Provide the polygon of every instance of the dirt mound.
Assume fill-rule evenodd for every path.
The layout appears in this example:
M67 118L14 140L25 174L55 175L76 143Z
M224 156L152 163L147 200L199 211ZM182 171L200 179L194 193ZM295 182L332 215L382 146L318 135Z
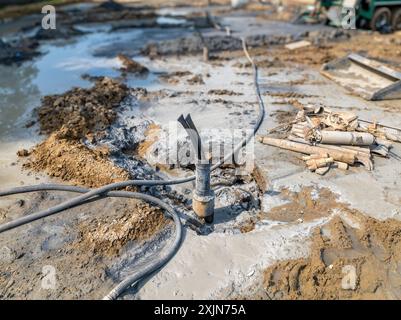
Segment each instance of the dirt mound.
M119 254L121 249L130 241L137 241L146 240L152 237L166 225L169 221L164 216L161 210L155 207L151 207L147 204L136 200L129 200L131 201L120 204L115 210L119 215L107 216L96 220L96 224L83 223L79 226L80 234L80 240L73 245L81 248L88 248L90 252L110 256L114 256Z
M283 124L290 123L295 120L297 113L297 111L295 110L288 111L286 110L277 110L270 113L270 116L272 116L275 118L278 123Z
M357 221L356 225L353 223L349 224L338 215L327 224L315 230L312 239L311 253L310 258L282 261L266 269L264 273L264 290L268 298L275 299L401 299L401 222L396 220L381 221L366 217L354 210L348 210L344 212Z
M42 105L36 110L39 120L40 128L42 133L49 134L58 130L63 127L67 129L62 131L70 138L80 138L89 133L103 130L115 120L116 116L116 111L115 109L128 94L129 90L125 85L109 78L104 78L97 81L91 89L75 88L61 95L55 95L45 96L42 100Z
M115 166L108 158L108 150L97 149L93 150L86 147L77 140L64 138L66 129L51 134L48 139L39 144L32 149L29 154L30 158L24 165L25 168L31 169L37 171L44 171L52 177L56 177L75 185L81 185L89 187L97 187L114 182L123 181L129 179L129 174L124 170Z

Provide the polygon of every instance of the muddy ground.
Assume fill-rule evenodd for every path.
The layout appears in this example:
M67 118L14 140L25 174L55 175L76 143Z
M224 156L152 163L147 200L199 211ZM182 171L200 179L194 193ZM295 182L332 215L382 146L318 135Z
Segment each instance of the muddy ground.
M169 121L175 121L180 113L190 112L201 129L251 128L256 118L256 100L252 85L252 70L241 49L240 37L245 36L261 73L262 95L268 109L261 133L294 118L299 104L320 103L333 108L351 109L372 117L398 121L399 101L366 105L318 74L321 65L352 51L374 58L398 70L400 63L400 34L382 35L365 31L347 31L321 26L297 26L288 22L300 11L299 5L284 1L287 11L271 4L267 6L254 3L236 11L220 2L212 11L218 22L232 30L229 36L224 28L218 31L202 9L202 3L189 9L178 2L167 9L161 1L129 7L95 7L67 10L61 15L59 30L54 35L37 29L31 19L21 17L17 24L9 24L9 30L18 30L26 39L1 42L0 62L22 68L36 59L45 59L53 41L78 41L97 32L80 24L106 24L109 28L104 38L116 32L126 32L104 45L97 44L90 52L91 60L112 59L112 76L99 74L98 70L74 71L85 86L54 92L43 94L19 126L38 139L33 145L22 144L18 151L18 159L6 164L38 179L94 188L113 182L131 179L158 179L193 174L193 160L185 157L190 143L182 131L177 142L182 152L175 164L165 164L162 158L169 152L165 142ZM138 188L143 192L159 197L176 207L185 226L185 235L181 249L171 263L138 291L133 289L123 297L132 299L169 298L325 299L399 299L401 290L399 245L401 228L400 217L394 210L400 203L399 188L389 175L400 166L393 160L377 160L378 171L367 177L362 167L317 178L307 174L299 156L290 152L264 147L255 142L256 167L244 175L242 167L237 165L224 166L213 174L212 181L216 194L216 222L210 226L190 223L195 217L191 209L192 184L174 187ZM175 232L172 224L159 209L137 200L103 199L1 235L0 297L10 299L97 299L106 294L113 286L168 243ZM0 223L58 204L73 195L57 192L13 196L0 207ZM364 184L376 178L379 188L386 186L385 194L380 194L375 214L367 210L363 199L354 194L356 188L345 178ZM57 272L57 287L50 290L42 288L46 275L42 267L51 265ZM301 39L312 41L310 47L289 51L283 44ZM355 272L354 281L343 283L350 270ZM159 17L185 19L168 23ZM138 31L146 35L142 38L129 38ZM161 9L177 11L173 14L160 14ZM331 85L332 99L324 98ZM204 46L209 50L208 60L204 60ZM204 258L206 254L217 263L212 264ZM160 36L162 28L169 31Z
M323 226L314 230L311 247L311 254L309 258L283 261L270 267L265 270L263 285L265 290L263 293L270 299L400 299L401 295L400 287L401 281L400 271L401 263L399 255L401 221L393 220L380 221L365 217L357 212L350 210L345 212L359 223L358 227L350 225L337 216Z
M311 236L310 255L305 258L281 261L268 267L263 273L263 281L251 296L244 296L241 298L256 299L385 299L400 299L401 292L400 288L401 278L400 273L401 263L399 253L401 224L399 220L391 219L383 221L371 218L345 204L338 201L337 196L327 189L320 190L319 200L313 200L313 188L306 188L295 194L284 190L282 196L290 202L274 208L267 214L270 219L286 222L301 222L319 218L330 214L330 219L324 224L314 229Z

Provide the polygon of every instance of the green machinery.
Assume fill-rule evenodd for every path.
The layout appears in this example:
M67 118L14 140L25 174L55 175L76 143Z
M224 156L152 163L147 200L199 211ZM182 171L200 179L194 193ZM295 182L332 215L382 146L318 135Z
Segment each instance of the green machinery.
M401 0L317 0L313 9L303 14L304 21L311 21L311 19L317 19L321 21L323 16L334 25L340 25L340 20L344 15L343 8L355 8L356 27L367 27L373 30L381 30L385 29L394 31L401 30Z

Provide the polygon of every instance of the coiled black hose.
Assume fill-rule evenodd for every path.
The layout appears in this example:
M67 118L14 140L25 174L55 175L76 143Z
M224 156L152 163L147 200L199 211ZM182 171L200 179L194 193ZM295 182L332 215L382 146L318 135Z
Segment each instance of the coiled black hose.
M179 217L173 208L158 198L142 193L122 191L110 191L93 198L89 199L79 205L106 197L118 197L140 199L154 204L166 210L170 218L172 218L175 224L175 238L169 247L156 259L150 261L139 272L129 276L120 283L108 294L102 299L109 300L115 299L124 292L127 288L136 283L141 279L160 269L162 267L173 257L178 250L181 242L182 232L182 225ZM79 187L53 184L30 186L11 189L6 192L1 192L0 195L8 195L25 193L39 191L64 191L71 192L86 193L90 191L90 189Z
M0 226L0 233L4 232L23 225L85 203L98 200L104 197L124 197L140 199L153 203L165 209L174 221L176 226L176 236L172 245L166 250L165 254L154 260L138 273L128 277L109 293L104 299L116 299L122 292L142 278L158 270L168 262L176 253L180 245L182 232L182 226L179 218L174 209L159 199L145 194L125 191L113 191L111 190L137 185L145 186L164 185L171 185L184 183L195 180L195 175L190 176L183 178L171 180L131 180L109 184L93 190L84 188L64 185L46 184L31 186L26 186L9 189L0 192L0 197L14 194L18 194L39 191L54 190L75 192L82 193L81 195L48 209L26 216L19 218L1 225ZM243 50L253 69L254 83L255 92L257 96L259 111L257 120L252 133L239 142L232 152L211 167L212 171L229 159L251 140L259 128L264 118L265 110L258 83L258 70L256 65L247 50L246 43L242 38Z

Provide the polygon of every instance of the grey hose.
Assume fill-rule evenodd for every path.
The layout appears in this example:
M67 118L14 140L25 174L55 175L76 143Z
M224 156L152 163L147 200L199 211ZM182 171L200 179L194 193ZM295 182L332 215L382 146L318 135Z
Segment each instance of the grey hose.
M115 299L127 288L142 278L158 270L172 258L178 249L180 244L182 232L182 227L178 216L172 208L159 199L145 194L122 191L112 191L112 190L129 186L138 185L146 186L179 184L195 180L195 175L183 178L171 180L131 180L114 183L92 190L84 188L64 185L44 184L42 185L18 187L0 192L0 197L10 195L37 191L52 190L67 191L83 193L79 196L48 209L26 216L17 219L4 224L0 225L0 233L51 215L61 211L109 196L114 197L127 197L140 199L151 202L163 208L169 212L176 225L176 237L170 248L160 257L151 262L138 273L130 276L125 279L104 298L107 299ZM259 128L264 118L264 105L260 93L258 82L258 72L257 67L247 51L245 40L242 38L243 49L247 58L252 65L254 73L254 82L255 92L258 99L259 113L257 121L253 129L253 133L249 135L245 138L234 148L233 152L211 167L212 170L216 169L250 141Z

